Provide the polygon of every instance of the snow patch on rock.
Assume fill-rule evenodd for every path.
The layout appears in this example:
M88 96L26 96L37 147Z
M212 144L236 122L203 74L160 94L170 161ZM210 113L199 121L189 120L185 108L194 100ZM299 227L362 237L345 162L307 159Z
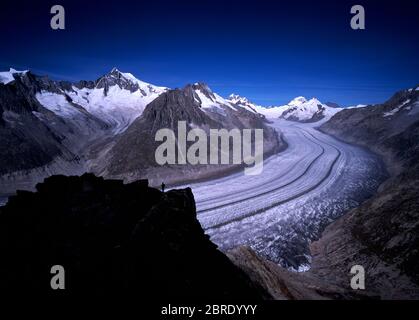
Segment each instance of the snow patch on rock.
M388 112L384 113L383 117L390 117L394 115L400 111L403 107L409 103L410 103L411 100L409 99L407 100L397 107L392 110Z
M17 74L24 74L29 71L28 70L22 71L18 71L12 68L10 68L10 70L6 72L0 72L0 83L7 84L15 80L14 75Z

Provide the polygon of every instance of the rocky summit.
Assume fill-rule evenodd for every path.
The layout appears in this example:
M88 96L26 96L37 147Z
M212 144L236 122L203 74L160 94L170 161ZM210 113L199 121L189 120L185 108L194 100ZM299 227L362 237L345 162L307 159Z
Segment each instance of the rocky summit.
M36 186L36 192L19 192L9 200L8 204L0 209L0 249L2 253L2 262L0 266L0 290L4 293L29 294L35 292L39 295L65 295L118 296L134 292L136 297L150 299L192 300L217 299L237 299L258 300L270 296L256 285L223 254L217 248L204 233L196 217L194 197L190 189L174 190L164 193L149 187L147 179L128 184L115 180L105 180L88 173L79 177L52 176ZM55 265L61 265L65 271L65 290L52 290L50 285L53 275L50 268Z

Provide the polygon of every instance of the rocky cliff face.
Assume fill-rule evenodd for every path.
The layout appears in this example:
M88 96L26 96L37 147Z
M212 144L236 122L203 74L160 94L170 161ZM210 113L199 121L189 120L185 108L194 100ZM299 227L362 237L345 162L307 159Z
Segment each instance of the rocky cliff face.
M333 300L366 299L376 299L377 297L360 292L356 292L343 287L339 283L330 280L330 277L321 277L311 272L305 272L299 273L290 271L272 262L259 257L253 250L247 247L238 247L226 253L233 263L247 274L253 282L257 283L263 288L276 300Z
M345 109L337 114L320 128L323 131L351 143L355 143L366 147L383 156L390 171L395 175L411 167L412 161L415 162L413 158L416 153L415 128L419 119L419 89L413 88L396 93L393 97L383 104L363 108Z
M0 194L14 192L16 187L25 188L33 187L33 182L40 177L45 176L51 171L58 170L63 173L77 173L82 164L79 155L79 151L92 136L92 132L99 132L106 126L103 122L91 115L81 110L78 105L72 104L72 108L77 111L78 117L72 117L71 121L67 121L42 105L36 97L37 93L47 90L52 93L61 92L69 83L52 81L45 77L38 77L29 72L11 74L15 78L6 84L0 82ZM64 95L62 101L67 101ZM24 177L20 182L20 177Z
M106 180L90 175L79 177L52 176L37 186L37 192L18 192L5 207L0 208L0 249L2 253L2 262L0 266L0 289L3 293L38 294L120 296L129 293L139 298L178 301L200 301L206 299L238 299L257 300L271 297L268 293L255 284L209 241L196 218L194 199L190 189L176 190L164 193L149 187L146 180L125 185L122 181ZM63 265L66 277L66 289L58 292L50 289L51 271L53 265Z

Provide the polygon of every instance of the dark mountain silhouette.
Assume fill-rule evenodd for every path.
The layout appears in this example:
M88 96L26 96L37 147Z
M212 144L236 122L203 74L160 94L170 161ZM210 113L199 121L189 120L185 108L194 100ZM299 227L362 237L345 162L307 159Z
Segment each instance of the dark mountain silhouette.
M124 185L122 181L102 179L89 174L78 177L52 176L36 186L37 192L19 192L11 198L6 206L0 208L0 249L2 253L2 262L0 266L0 290L2 294L73 295L106 296L115 297L126 294L149 300L194 301L235 299L256 300L269 297L267 293L250 281L248 277L230 262L205 235L196 217L194 198L190 189L174 190L164 193L149 187L147 179ZM51 275L50 270L53 265L63 265L66 275L65 290L59 291L52 290L50 286Z

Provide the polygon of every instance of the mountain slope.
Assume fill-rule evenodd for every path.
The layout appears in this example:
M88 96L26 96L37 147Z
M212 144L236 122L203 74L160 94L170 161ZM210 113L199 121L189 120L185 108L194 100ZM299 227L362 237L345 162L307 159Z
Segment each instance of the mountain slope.
M100 146L97 152L92 154L91 168L95 173L106 176L124 178L129 181L148 176L153 177L150 182L155 185L164 181L170 183L175 183L204 178L232 170L238 166L226 165L173 165L159 166L155 160L155 150L162 142L155 142L155 133L162 128L171 129L177 135L179 121L186 121L188 131L194 128L202 128L208 135L210 129L229 129L259 128L264 130L264 153L268 155L279 150L280 144L277 134L273 129L266 126L262 117L241 107L237 107L210 90L206 84L198 83L193 85L189 85L182 89L169 90L161 95L146 107L143 114L124 132L106 146ZM188 146L193 143L189 142Z
M191 173L185 174L191 167L163 168L155 164L154 153L158 145L154 140L155 133L162 128L172 129L177 132L177 121L186 121L189 129L200 127L208 133L210 129L229 129L260 128L265 130L265 156L279 150L279 141L276 133L265 125L263 116L223 98L210 90L206 85L197 83L180 90L173 90L169 92L167 88L155 86L139 80L129 73L123 73L115 68L95 81L66 82L52 80L45 76L37 76L28 71L20 72L12 69L0 74L0 126L2 147L0 177L1 184L0 193L13 193L16 188L29 189L44 178L54 173L69 174L78 174L92 170L99 174L124 178L130 181L143 176L156 168L160 169L156 179L165 180L174 181L181 174L191 178L205 178L215 173L220 174L236 167L227 165L217 168L205 165L193 169ZM155 104L152 103L162 95L166 95Z
M397 135L405 132L419 120L419 89L409 89L397 93L385 103L366 108L359 108L345 109L337 114L329 121L322 125L321 130L350 142L360 144L371 149L383 156L388 166L394 174L398 174L403 168L399 165L404 162L403 157L406 152L414 143L406 145L398 145L392 141Z
M263 115L264 112L266 108L263 107L255 104L250 101L246 98L235 94L231 94L228 99L229 102L236 106L241 107L251 112L256 113Z
M327 228L321 240L313 245L313 272L321 276L336 279L348 288L349 283L345 281L349 265L362 264L367 270L367 291L386 299L419 298L419 274L416 269L419 262L418 248L419 244L419 228L417 222L419 218L419 201L417 196L419 189L419 94L418 87L396 93L387 103L379 105L342 111L322 126L321 130L347 141L365 146L382 155L391 174L391 178L383 184L377 195ZM335 244L331 248L330 243Z
M71 104L79 106L81 110L85 111L107 124L111 131L115 134L122 132L144 111L145 106L166 90L167 88L159 87L143 82L137 79L130 73L122 73L114 67L111 72L101 77L94 82L83 82L69 85L58 92L52 92L48 90L43 90L35 95L38 101L46 108L65 119L70 119L80 111L76 109Z
M100 131L105 124L82 110L78 111L78 117L74 116L71 121L66 121L43 106L36 98L36 93L46 90L53 92L60 92L65 83L57 83L46 78L36 76L29 72L12 73L14 79L5 83L0 83L0 173L1 187L0 192L8 193L14 191L13 180L27 174L30 185L33 179L29 176L47 175L46 166L54 166L65 173L67 169L72 170L80 166L78 154L78 148L83 147L83 142L95 132Z
M124 131L143 112L146 105L167 89L143 82L128 73L123 73L114 68L111 72L94 81L82 81L75 83L52 80L45 76L37 76L28 71L19 72L13 69L0 73L0 139L1 145L0 168L1 193L11 193L17 188L32 188L35 183L52 173L72 174L81 173L86 170L84 155L90 149L90 145L106 139Z
M134 120L141 115L147 105L161 94L167 90L167 88L155 86L136 79L131 73L122 73L114 67L111 72L96 80L93 88L84 86L72 86L71 90L65 92L73 101L81 106L91 114L102 120L110 126L115 134L120 133L127 129Z
M301 273L292 273L273 263L260 258L250 248L238 248L227 253L235 264L248 274L251 279L262 286L276 299L419 299L418 249L419 245L419 201L417 196L419 191L419 88L416 87L396 94L384 104L354 109L343 110L321 126L321 130L334 135L343 140L365 146L382 155L392 175L381 187L376 195L328 226L319 240L310 244L312 259L310 271ZM353 275L349 272L354 265L362 265L365 270L365 290L353 290L350 285Z

